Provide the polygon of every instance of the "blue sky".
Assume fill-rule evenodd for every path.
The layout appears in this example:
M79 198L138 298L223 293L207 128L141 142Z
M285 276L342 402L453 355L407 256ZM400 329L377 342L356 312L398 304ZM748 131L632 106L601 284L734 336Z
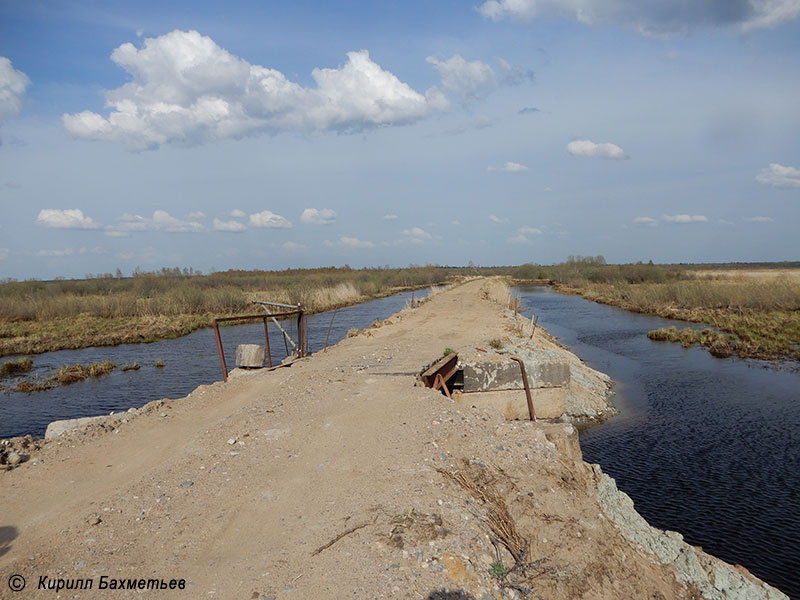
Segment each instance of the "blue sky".
M610 261L696 262L797 260L800 241L800 0L707 0L703 2L608 0L528 0L405 2L15 2L0 2L0 278L46 278L175 266L212 270L350 265L354 267L417 264L483 265L560 262L570 254L603 255Z

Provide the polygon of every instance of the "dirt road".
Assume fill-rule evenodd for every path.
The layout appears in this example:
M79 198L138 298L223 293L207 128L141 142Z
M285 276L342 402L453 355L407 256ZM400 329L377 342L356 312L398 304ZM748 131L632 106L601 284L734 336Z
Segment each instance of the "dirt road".
M700 598L699 592L678 582L674 567L660 564L607 517L598 499L598 472L581 461L575 431L569 424L536 425L526 422L507 422L495 411L458 406L434 391L414 386L414 374L446 348L471 348L508 334L509 319L492 299L506 294L500 283L480 279L454 288L324 352L274 372L256 371L196 390L191 396L153 407L111 433L69 435L48 444L20 467L0 474L0 598L398 598L576 598ZM510 546L491 524L493 520L516 531ZM25 577L26 589L12 594L8 586L11 575ZM163 584L167 590L140 589Z

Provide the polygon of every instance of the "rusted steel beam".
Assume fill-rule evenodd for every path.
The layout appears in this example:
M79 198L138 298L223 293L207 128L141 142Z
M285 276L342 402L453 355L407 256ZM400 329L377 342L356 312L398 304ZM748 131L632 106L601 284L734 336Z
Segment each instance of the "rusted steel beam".
M531 393L524 363L520 358L512 356L511 359L519 364L523 381L527 402L530 418L531 421L536 421L532 399Z
M456 373L457 369L458 357L455 352L438 360L424 372L420 376L425 386L430 388L434 388L439 376L446 383Z
M215 320L214 323L215 334L218 351L222 369L224 381L226 382L228 377L228 372L225 359L220 336L219 327L217 320Z
M326 336L323 352L326 351L331 330L334 319L335 316L338 309L334 309L329 325Z
M441 373L437 373L434 384L433 385L433 389L441 389L446 396L451 400L451 396L448 388L447 387L446 381Z
M265 346L267 357L268 363L268 367L272 368L272 363L270 345L269 339L268 324L267 317L265 315L263 319L265 334Z

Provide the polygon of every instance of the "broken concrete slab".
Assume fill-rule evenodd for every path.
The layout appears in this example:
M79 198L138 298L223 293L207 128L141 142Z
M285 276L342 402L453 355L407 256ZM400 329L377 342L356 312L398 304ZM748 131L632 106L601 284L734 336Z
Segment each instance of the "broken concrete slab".
M530 420L526 396L524 390L497 390L495 391L477 392L458 394L453 397L456 402L479 408L486 408L491 407L500 411L507 420ZM559 419L564 413L565 409L566 387L532 388L531 393L536 419Z
M520 368L518 364L505 355L489 355L477 359L461 358L459 368L463 369L464 377L464 392L524 389ZM537 361L529 359L523 359L527 374L529 386L533 388L563 386L568 386L570 379L570 364L565 361Z

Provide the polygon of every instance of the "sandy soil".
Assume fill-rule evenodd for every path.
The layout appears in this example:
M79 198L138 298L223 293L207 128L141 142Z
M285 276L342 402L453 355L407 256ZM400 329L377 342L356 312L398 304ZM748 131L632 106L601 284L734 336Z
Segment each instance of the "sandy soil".
M472 348L509 333L510 321L491 297L504 297L494 283L479 280L464 284L328 350L273 372L251 372L197 390L185 399L168 401L108 433L75 433L49 443L18 468L0 473L0 598L56 597L75 598L453 598L693 598L699 594L678 584L673 568L659 565L606 518L597 499L597 471L582 462L572 425L504 421L499 413L457 406L439 393L414 385L415 373L445 350ZM99 590L100 577L186 579L185 590ZM93 590L36 591L41 576L50 582L92 579ZM512 528L523 552L517 562L491 524ZM26 577L27 589L12 595L6 585L12 573ZM503 568L519 565L502 582L495 576Z

